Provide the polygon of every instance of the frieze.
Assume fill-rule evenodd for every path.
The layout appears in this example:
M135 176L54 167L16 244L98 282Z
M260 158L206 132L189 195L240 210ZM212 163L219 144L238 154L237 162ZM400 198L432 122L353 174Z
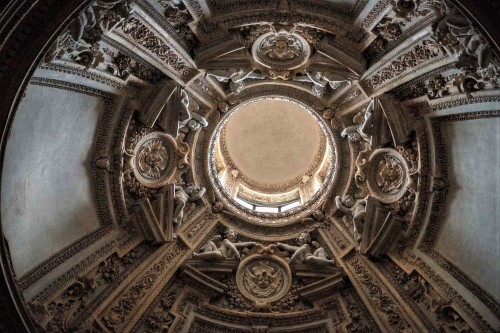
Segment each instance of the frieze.
M406 233L405 242L408 247L412 247L416 241L423 225L429 204L429 196L430 194L428 190L431 178L429 174L431 167L429 143L428 133L427 133L425 128L422 124L413 129L415 130L419 154L419 186L420 190L416 201L414 205L414 213Z
M431 250L425 252L428 256L442 268L449 273L460 283L473 293L479 299L498 317L500 317L500 303L486 290L480 286L470 278L460 269L455 265L449 261L436 251L431 249Z
M165 286L154 300L150 304L147 309L138 321L132 330L134 332L138 331L142 328L145 332L152 333L163 330L167 330L171 328L175 317L170 312L171 309L175 302L179 297L184 286L182 282L173 283L173 281L166 284Z
M430 295L432 288L416 273L408 274L389 259L386 258L377 264L380 270L391 283L405 301L409 305L425 326L427 331L432 332L439 330L438 326L439 324L430 306L422 306L426 301L425 293L429 290Z
M327 240L329 245L328 247L335 247L335 254L344 253L351 248L355 246L351 244L351 241L347 240L342 231L338 230L336 225L338 225L334 219L330 218L331 219L327 225L329 227L321 228L319 232L323 239Z
M175 266L179 265L186 250L185 246L178 242L171 242L162 247L155 259L154 258L145 270L131 283L127 287L113 302L109 304L99 317L103 324L111 330L117 330L124 329L132 320L131 312L139 306L139 302L143 302L146 297L156 288L159 281L164 281L173 275L175 271Z
M191 39L192 33L187 26L183 25L183 29L179 30L175 25L169 24L170 23L166 17L161 15L148 1L139 1L135 3L146 15L154 20L161 28L165 30L166 34L176 41L179 45L185 52L190 53L195 41ZM187 31L183 30L187 28Z
M345 303L345 306L349 317L350 323L346 326L349 331L354 332L373 333L377 332L381 332L379 327L377 326L370 313L366 307L363 303L363 301L354 288L348 288L341 291L340 295Z
M277 327L290 326L321 320L325 320L325 314L321 311L314 309L303 311L296 313L285 313L278 316L272 313L256 312L237 312L225 309L212 305L206 305L197 309L197 313L213 319L218 320L237 322L244 325L268 325L271 323Z
M30 300L32 302L37 302L41 304L45 303L53 297L71 282L74 277L79 275L94 265L101 259L105 258L111 254L114 249L116 245L116 240L111 240L105 245L100 248L63 274L55 281L46 287Z
M194 247L197 241L203 237L207 232L215 226L220 217L219 213L214 213L211 207L199 206L201 207L197 207L196 212L192 214L199 217L192 219L192 223L189 219L185 226L180 232L181 236L190 247Z
M184 2L186 6L195 20L200 20L204 18L205 18L205 13L200 4L199 1L195 0L185 0Z
M229 29L244 25L255 24L259 22L287 22L291 24L304 24L314 26L322 30L326 30L328 33L343 35L345 32L351 30L347 23L340 20L333 20L333 18L328 19L321 16L302 13L290 12L270 12L268 11L257 14L242 13L240 14L231 14L231 16L223 16L214 18L215 23L217 23ZM354 41L346 40L351 44L356 45Z
M183 56L177 53L172 46L169 45L160 38L136 17L131 17L127 19L116 33L121 34L125 37L129 37L144 48L150 53L159 58L164 63L166 67L171 68L184 80L187 81L196 74L196 70L191 66Z
M372 90L391 80L405 72L443 54L442 53L440 45L436 42L432 40L424 40L421 45L416 45L411 51L399 56L389 64L389 66L377 70L376 74L372 75L370 78L363 82L364 85Z
M125 281L129 274L129 270L133 270L144 260L151 254L150 247L144 244L142 244L121 257L115 254L112 255L97 265L84 276L75 278L72 284L57 298L47 305L48 311L52 317L45 327L48 331L71 330L83 326L100 304L105 301L117 286ZM78 304L85 304L85 307L78 306Z
M114 88L121 89L125 87L125 83L121 80L117 78L113 77L109 77L96 71L87 68L83 66L67 63L48 62L50 63L42 63L40 66L41 69L50 70L69 74L76 75L82 77L101 83L108 85Z
M398 47L402 43L406 40L409 40L412 36L416 36L422 33L427 27L431 25L433 20L435 19L435 15L428 15L419 21L395 36L383 44L382 48L376 54L372 54L369 58L371 63L376 63L387 54ZM373 43L377 43L374 40Z
M131 51L127 48L109 36L103 36L103 42L116 49L118 53L119 58L114 60L119 62L122 61L129 63L130 62L134 62L135 64L131 71L136 77L147 82L156 83L162 80L166 79L166 75L137 55L136 53ZM129 65L123 69L129 71ZM117 66L120 67L119 63Z
M374 7L369 13L364 20L361 26L363 29L368 30L372 30L373 28L381 18L387 11L391 4L392 0L382 0L377 2L377 3Z
M113 229L109 226L102 227L84 237L45 260L20 278L18 282L19 287L23 290L27 289L63 263L81 251L89 247L96 242L110 234Z
M495 330L465 299L441 277L427 264L421 258L416 258L413 264L422 276L437 289L444 293L451 301L457 307L466 315L465 319L471 324L473 323L473 329L480 332L495 332Z
M124 189L122 185L122 179L121 174L117 171L122 169L122 164L123 162L121 156L116 156L113 153L113 164L110 164L111 180L111 193L109 194L116 210L117 223L123 226L127 225L130 221L126 202ZM133 108L129 106L125 106L117 116L116 127L110 147L113 151L121 151L125 140L130 120L134 112Z
M34 77L30 79L30 84L38 85L39 86L43 86L75 92L85 94L94 97L101 98L105 100L112 100L116 96L114 94L99 89L61 80L38 77Z
M350 18L356 16L352 16L353 13L349 10L336 5L335 3L326 3L322 1L313 0L311 1L299 1L301 0L295 2L290 6L292 10L299 12L304 12L319 13L327 16L340 18L346 21ZM358 0L355 6L360 3L366 3L366 0Z
M430 111L432 112L440 110L449 109L459 106L473 104L485 103L496 102L500 102L500 95L493 93L476 93L472 97L462 96L454 96L450 98L443 100L437 100L436 102L430 103ZM461 113L463 114L458 114L449 120L451 121L460 121L471 116L467 113ZM480 113L476 113L476 116L481 114ZM491 117L495 117L498 115L494 115Z
M378 309L376 320L381 327L388 331L396 330L401 331L410 329L417 332L421 330L420 323L415 322L413 318L404 313L404 308L399 300L396 300L394 296L387 289L379 277L375 274L361 255L352 252L344 258L345 266L346 270L351 273L351 276L356 278L358 285L363 288L362 294L365 301L370 302L371 306Z
M455 68L454 64L450 63L427 72L425 74L421 75L416 78L405 83L392 90L391 93L398 97L398 99L403 100L407 100L417 98L426 94L425 82L451 69Z

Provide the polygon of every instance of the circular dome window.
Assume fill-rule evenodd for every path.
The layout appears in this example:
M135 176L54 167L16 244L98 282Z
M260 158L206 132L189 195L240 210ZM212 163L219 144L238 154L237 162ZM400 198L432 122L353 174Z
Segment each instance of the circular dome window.
M332 136L327 126L317 114L304 104L285 97L268 97L248 101L239 105L225 115L217 127L211 141L209 157L210 178L220 196L235 209L242 210L252 216L273 218L272 223L278 223L280 218L290 217L304 211L317 201L331 182L334 173L335 155Z

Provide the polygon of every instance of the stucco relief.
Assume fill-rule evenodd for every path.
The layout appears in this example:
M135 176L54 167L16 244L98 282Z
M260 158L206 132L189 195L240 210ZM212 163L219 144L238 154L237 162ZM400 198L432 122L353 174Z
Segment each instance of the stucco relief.
M274 69L278 71L295 69L305 64L311 55L311 48L308 43L303 37L292 32L288 32L284 30L279 30L281 31L268 32L257 38L252 47L252 54L256 62L268 68Z
M129 3L95 4L83 11L54 45L40 69L47 75L66 75L115 93L125 116L107 115L98 134L100 143L89 163L100 176L92 178L99 192L97 206L114 205L119 221L115 226L106 215L106 236L110 230L121 235L96 243L103 237L92 235L41 264L25 279L16 280L29 298L29 312L41 331L143 331L231 330L231 324L273 332L272 320L293 332L302 329L321 332L331 330L387 330L416 331L438 327L444 330L493 331L494 318L483 308L498 312L498 302L444 259L429 252L430 258L462 285L457 289L420 259L403 264L391 255L413 244L426 222L428 199L433 196L439 200L429 215L433 222L424 243L436 233L440 207L450 185L442 174L430 174L429 152L436 148L425 137L422 118L427 112L497 102L498 61L491 52L487 37L449 1L393 1L392 9L398 20L382 17L390 11L390 2L357 1L350 10L317 1L295 3L291 1L253 2L239 0L233 3L163 1L167 12L151 14L157 9L139 5L140 15L118 12ZM288 214L251 213L229 202L217 186L208 180L210 138L219 121L237 104L265 94L274 96L282 94L314 104L314 113L324 113L325 140L347 138L334 146L333 156L342 168L342 176L327 168L322 171L328 182L310 204ZM169 41L183 39L192 46L198 43L190 28L202 26L234 32L258 21L279 26L274 19L286 30L259 29L243 42L243 53L256 50L251 58L259 65L254 68L231 67L197 70L196 55L204 47L184 49ZM315 63L316 68L306 68L314 55L325 54L323 46L335 31L338 44L353 46L343 56L348 57L373 42L369 27L390 43L405 39L404 47L392 55L391 46L380 51L361 83L340 80L322 67L324 58ZM146 101L157 93L167 73L195 88L191 107L165 109L183 119L167 119L180 131L176 134L165 128L164 106L158 103L150 125L143 123ZM406 95L392 90L408 120L398 122L394 110L385 111L383 126L375 120L376 112L363 106L390 85L405 81L421 84ZM395 282L386 277L383 269L374 256L417 271ZM193 107L200 95L207 97L219 110ZM417 134L418 142L400 140L408 127ZM431 34L417 43L409 42L421 28ZM161 228L177 224L176 240ZM238 7L261 10L257 13L224 11ZM75 90L75 84L69 82L48 87ZM234 226L235 230L210 238L225 226ZM178 292L172 292L171 279L182 280ZM415 30L406 29L399 19L415 22ZM336 263L346 268L347 289ZM477 299L459 295L463 288L468 288ZM430 8L435 11L435 26L429 25ZM72 266L71 257L76 264L54 280L52 276ZM99 38L100 46L89 43L91 37ZM141 235L138 229L145 224L150 228ZM79 251L95 251L84 259ZM93 26L84 19L92 21L92 11L98 22ZM42 79L33 79L32 84L48 84ZM161 30L162 24L171 25L174 29ZM216 46L224 42L215 39L209 42ZM405 299L407 290L414 301ZM343 62L342 57L328 60ZM238 303L243 298L251 304Z
M261 255L257 254L248 257L241 261L236 274L236 284L241 293L250 300L261 305L279 300L290 290L292 277L291 272L286 262L282 259L278 257Z

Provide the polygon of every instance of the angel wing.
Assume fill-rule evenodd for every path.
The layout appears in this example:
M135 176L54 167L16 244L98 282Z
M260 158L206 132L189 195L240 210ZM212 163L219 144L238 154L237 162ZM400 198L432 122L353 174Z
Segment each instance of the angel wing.
M256 281L256 275L250 270L246 270L246 271L243 277L244 279L244 284L248 286L248 289L253 290L258 290L258 287L255 281Z

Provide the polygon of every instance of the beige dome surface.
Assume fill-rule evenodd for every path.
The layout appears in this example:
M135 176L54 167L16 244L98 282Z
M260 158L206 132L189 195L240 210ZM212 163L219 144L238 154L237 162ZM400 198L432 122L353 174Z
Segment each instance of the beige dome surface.
M278 184L293 180L305 174L313 163L320 147L321 138L319 125L313 117L299 105L283 100L266 99L249 103L237 111L229 119L225 127L225 144L230 158L239 171L256 182L267 184Z

